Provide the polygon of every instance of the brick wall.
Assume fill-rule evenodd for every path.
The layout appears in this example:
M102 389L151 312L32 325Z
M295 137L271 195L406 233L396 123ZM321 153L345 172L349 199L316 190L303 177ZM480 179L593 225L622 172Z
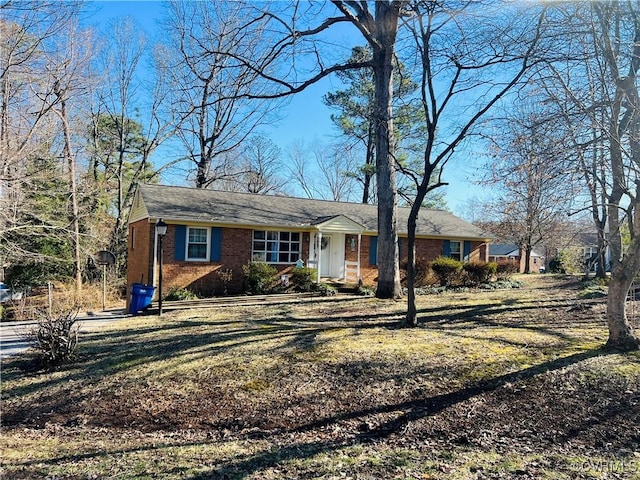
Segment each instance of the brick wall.
M221 256L221 262L207 262L179 261L175 259L175 226L170 224L163 243L164 256L163 279L163 289L166 293L171 287L186 288L203 297L219 295L224 294L224 285L222 280L221 273L230 271L231 279L227 284L227 293L232 294L245 292L244 276L242 268L251 259L253 229L223 228L222 233ZM302 258L308 258L308 247L309 237L307 233L302 233ZM278 276L290 272L294 265L283 265L279 267Z
M149 284L154 280L151 278L153 265L153 238L154 226L145 219L129 225L128 244L127 271L127 282L128 286L134 283L142 283Z
M175 259L175 226L170 224L163 241L163 293L166 294L171 287L186 288L202 296L223 295L224 287L220 273L231 271L231 279L227 285L227 293L232 294L242 293L245 289L242 268L250 259L252 247L252 229L232 228L222 228L221 262L207 262L179 261ZM152 283L154 226L145 219L129 225L129 240L127 282L129 288L134 282ZM371 237L363 235L361 239L360 264L361 277L365 285L375 286L379 270L376 265L370 265ZM443 239L416 239L416 256L417 260L431 261L443 253ZM345 235L345 257L347 261L357 261L358 255L357 248L351 249L352 238L357 246L357 235ZM487 260L487 245L482 242L472 242L471 260ZM301 234L302 251L301 258L307 261L309 257L309 233L305 232ZM407 252L407 238L400 238L401 265L406 264ZM290 272L294 265L284 265L279 267L279 275Z

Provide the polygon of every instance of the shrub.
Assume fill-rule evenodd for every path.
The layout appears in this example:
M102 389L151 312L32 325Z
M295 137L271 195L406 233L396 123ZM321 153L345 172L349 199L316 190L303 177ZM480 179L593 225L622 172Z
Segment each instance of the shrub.
M464 265L460 261L447 257L440 256L432 262L431 267L437 278L441 286L450 286L459 283L461 279L462 265Z
M193 292L187 289L178 287L171 287L167 293L164 297L164 299L170 301L189 300L198 299L197 295Z
M33 347L40 352L43 363L48 366L57 366L72 359L77 346L79 328L77 324L77 317L78 309L55 315L46 315L38 321L37 326L27 333L26 337Z
M263 262L252 262L243 266L243 272L245 276L245 280L248 291L253 294L259 294L266 293L272 290L277 270L276 268Z
M331 285L324 283L318 283L320 284L316 284L316 286L315 290L322 296L334 296L338 293L337 292L336 288Z
M415 264L415 274L414 285L417 287L429 285L434 282L433 275L429 262L423 258L417 258ZM401 269L407 272L408 268L408 262L404 261L401 265ZM403 278L403 282L405 282L406 278Z
M563 264L562 260L560 256L556 256L549 261L549 271L552 273L557 273L566 274L566 269Z
M577 248L569 248L560 252L557 256L550 260L549 265L549 270L551 273L572 274L579 274L584 273L585 266L584 263L581 250Z
M361 285L360 284L357 288L357 294L361 296L370 297L374 297L375 295L375 289L369 286Z
M231 269L217 270L217 274L220 280L222 287L223 295L227 296L228 292L228 284L232 281L233 275L233 270Z
M497 269L497 264L492 262L488 263L479 261L473 261L464 264L462 267L466 275L466 279L469 284L474 286L489 282L496 273Z
M306 267L296 267L292 269L291 279L290 279L296 291L303 292L308 292L313 290L316 283L317 277L317 270L312 268Z
M511 262L505 262L497 264L496 272L498 281L504 281L510 279L512 275L518 272L518 267L515 263Z

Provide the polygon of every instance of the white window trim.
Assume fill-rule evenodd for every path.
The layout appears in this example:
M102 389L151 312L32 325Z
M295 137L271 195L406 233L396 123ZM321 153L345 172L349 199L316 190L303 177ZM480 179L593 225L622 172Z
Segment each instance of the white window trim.
M210 257L211 243L211 228L203 227L191 226L187 226L186 232L185 247L185 261L198 262L208 262ZM193 258L189 257L189 235L190 229L205 229L207 237L206 246L206 258Z
M450 244L449 257L457 260L462 261L464 260L463 253L464 244L462 241L456 240L450 240ZM459 246L459 251L455 252L451 248L451 245L456 242ZM457 257L452 256L455 253L459 254L458 255Z
M253 247L254 247L255 237L255 232L265 232L265 242L268 242L267 237L269 232L274 232L278 234L278 250L277 254L279 259L280 253L288 253L290 254L295 252L280 252L280 242L279 238L281 233L287 233L291 234L295 233L299 234L298 247L299 248L297 252L298 256L298 260L302 258L302 241L303 233L301 232L285 230L263 230L257 229L252 231L252 241L251 256L252 262L264 262L261 260L253 260L254 255L256 251ZM265 259L264 263L275 265L290 265L295 264L297 260L292 262L269 261ZM291 241L285 243L292 243ZM257 251L261 253L264 251Z

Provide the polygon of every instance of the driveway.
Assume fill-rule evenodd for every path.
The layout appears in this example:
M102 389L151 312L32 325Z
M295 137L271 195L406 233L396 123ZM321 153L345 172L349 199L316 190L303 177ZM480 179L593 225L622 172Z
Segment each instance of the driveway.
M0 358L5 358L23 352L29 348L29 343L25 341L24 336L37 322L33 321L26 321L22 322L0 322ZM127 316L124 309L110 310L82 316L78 316L80 331L87 331L95 329L113 322L119 319L123 319Z

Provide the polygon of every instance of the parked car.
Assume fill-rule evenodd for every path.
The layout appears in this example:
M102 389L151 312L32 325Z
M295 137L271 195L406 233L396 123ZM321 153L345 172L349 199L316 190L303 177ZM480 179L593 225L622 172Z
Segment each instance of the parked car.
M8 286L2 282L0 282L0 303L5 303L7 302L19 300L23 298L23 292L13 290Z

